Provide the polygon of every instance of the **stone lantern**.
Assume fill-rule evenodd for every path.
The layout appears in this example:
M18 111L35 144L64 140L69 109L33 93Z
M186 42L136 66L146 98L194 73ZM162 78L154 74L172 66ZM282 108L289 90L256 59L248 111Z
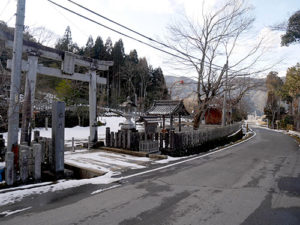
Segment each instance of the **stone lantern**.
M124 109L124 113L123 115L126 119L126 120L121 127L122 130L126 130L135 129L135 125L132 121L131 119L133 116L133 108L137 106L131 101L129 96L128 96L126 101L121 104L120 106Z

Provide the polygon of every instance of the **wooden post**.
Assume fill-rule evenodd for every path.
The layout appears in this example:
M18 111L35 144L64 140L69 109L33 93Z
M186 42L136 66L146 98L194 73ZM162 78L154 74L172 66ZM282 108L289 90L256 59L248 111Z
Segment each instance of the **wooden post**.
M40 136L40 131L36 130L34 132L34 141L38 142L38 140Z
M169 146L169 133L165 133L165 148L167 149Z
M97 99L96 95L97 91L97 85L96 87L97 82L96 71L94 70L90 70L90 74L89 91L89 115L90 133L90 141L93 146L98 140L97 129L96 109L97 107Z
M74 141L74 137L72 137L72 152L75 152L75 146Z
M114 132L111 132L110 135L110 147L114 147L115 137L114 136Z
M172 129L170 132L170 138L169 136L170 142L170 149L173 150L174 148L174 132Z
M28 63L29 69L27 73L25 87L25 93L24 98L25 100L23 104L22 111L22 122L21 137L21 141L19 142L26 142L30 143L30 136L29 131L30 123L33 117L33 104L35 96L35 87L36 83L37 69L38 57L36 56L32 55L28 56Z
M171 113L170 118L170 130L174 129L173 128L173 115Z
M45 130L48 130L48 117L46 117L45 120Z
M160 150L163 149L163 136L164 134L163 133L159 133L159 135L160 141L159 139L160 146Z
M116 131L114 134L114 146L111 147L116 147L114 148L118 147L118 134Z
M179 132L181 132L181 114L179 112Z
M123 130L121 134L122 134L122 148L125 149L126 149L126 137L127 139L126 135L126 131Z
M128 130L127 133L127 149L130 149L131 147L131 132L132 134L131 130Z
M107 147L111 147L110 143L111 145L110 141L111 139L110 135L111 135L110 131L110 127L106 127L106 135L105 142L107 143L105 143Z
M165 116L163 114L163 130L165 130Z
M118 131L118 147L121 148L122 148L122 131Z

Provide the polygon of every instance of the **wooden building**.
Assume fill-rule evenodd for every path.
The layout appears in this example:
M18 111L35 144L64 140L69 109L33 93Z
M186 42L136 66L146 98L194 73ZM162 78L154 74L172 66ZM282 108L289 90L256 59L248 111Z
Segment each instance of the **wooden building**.
M147 116L153 116L157 117L162 118L163 122L163 131L165 131L166 130L165 121L166 118L170 118L170 130L174 130L174 117L178 117L179 125L179 131L181 131L181 117L184 116L189 116L190 114L186 109L183 103L183 100L158 100L154 102L152 106L146 113Z

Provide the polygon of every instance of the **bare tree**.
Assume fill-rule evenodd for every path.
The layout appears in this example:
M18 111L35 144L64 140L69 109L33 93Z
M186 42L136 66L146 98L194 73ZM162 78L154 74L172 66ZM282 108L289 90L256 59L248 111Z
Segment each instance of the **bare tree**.
M0 63L0 130L5 130L8 124L7 125L8 120L7 116L8 102L9 96L10 78L10 73L6 70L3 67L1 61Z
M129 61L125 61L124 66L121 67L121 71L122 75L121 76L121 80L125 81L126 83L127 90L126 95L129 96L134 95L132 94L136 93L136 88L134 84L134 79L136 75L136 65L133 63Z
M181 57L176 59L176 63L185 68L194 70L197 74L198 84L197 82L198 110L194 119L194 129L198 129L200 122L203 118L210 103L215 97L223 95L223 92L227 90L226 84L228 80L232 80L237 77L242 76L250 76L266 70L267 68L257 69L256 66L262 59L263 55L266 51L262 39L250 44L248 39L247 49L244 42L242 46L240 41L245 40L245 35L250 29L254 19L250 14L252 8L246 4L244 0L228 0L216 9L209 10L205 10L205 1L203 2L201 14L196 21L184 15L183 20L168 27L170 33L169 44Z
M54 46L57 41L59 37L58 35L53 32L42 26L38 27L27 27L26 25L25 30L25 32L28 33L34 38L37 43L47 46Z
M144 112L145 106L145 101L147 94L147 87L151 84L150 79L151 78L149 74L149 69L148 64L146 58L140 58L137 67L138 73L140 80L140 99L142 100L141 103L141 111Z

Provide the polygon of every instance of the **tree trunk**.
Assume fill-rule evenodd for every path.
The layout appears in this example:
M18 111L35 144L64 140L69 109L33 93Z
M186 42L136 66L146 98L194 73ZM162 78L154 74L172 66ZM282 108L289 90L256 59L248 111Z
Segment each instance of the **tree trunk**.
M194 119L193 129L195 130L199 129L199 127L201 123L201 122L204 118L205 114L207 110L207 103L204 103L204 105L202 109L200 107L199 111L195 114Z
M80 115L77 115L78 119L78 125L81 126L81 120Z

